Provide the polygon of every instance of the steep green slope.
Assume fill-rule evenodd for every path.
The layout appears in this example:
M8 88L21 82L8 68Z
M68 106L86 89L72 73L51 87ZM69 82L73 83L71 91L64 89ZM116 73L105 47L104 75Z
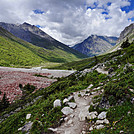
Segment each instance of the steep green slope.
M38 65L44 62L44 60L33 52L24 46L13 39L14 37L9 33L5 30L1 28L0 29L0 66L10 66L14 65L21 66L27 66Z
M55 48L51 51L51 50L40 47L38 47L20 39L14 36L2 28L0 28L0 48L1 54L0 52L1 57L0 64L2 66L13 66L11 65L20 66L31 66L44 64L47 62L51 62L62 63L71 61L75 60L79 60L78 56L70 52L66 51L63 50L65 49L61 49Z
M62 116L61 109L66 105L62 104L62 107L53 108L53 102L57 99L63 100L65 98L69 96L72 92L79 91L86 88L91 84L93 85L89 92L91 92L94 88L99 91L104 89L104 92L98 96L94 97L94 105L98 102L97 107L91 106L89 110L90 112L95 111L99 113L102 111L107 111L107 117L110 122L108 125L105 125L105 128L100 130L94 130L91 132L96 134L101 133L105 134L112 133L118 134L121 130L125 133L130 133L130 134L134 132L134 127L133 129L134 124L133 120L134 116L134 107L132 102L132 98L134 98L134 93L129 89L134 89L134 72L133 74L134 66L134 43L127 48L102 56L87 59L80 62L73 62L76 66L80 64L79 71L73 74L68 77L59 79L50 86L44 89L40 90L33 94L30 94L17 101L13 104L8 107L5 111L0 114L3 120L1 120L2 122L0 125L0 133L17 133L21 134L24 133L17 129L25 125L29 121L33 122L32 128L30 131L31 134L35 133L35 134L48 132L47 128L52 127L56 127L61 124L60 119ZM99 63L104 63L107 70L113 67L113 73L107 76L107 75L99 73L95 70L91 72L84 73L83 69L92 68ZM99 107L101 101L105 97L107 102L108 100L111 107L107 109ZM31 118L26 121L26 115L31 113ZM87 120L87 123L91 124L98 119L92 120ZM34 100L38 100L35 103Z

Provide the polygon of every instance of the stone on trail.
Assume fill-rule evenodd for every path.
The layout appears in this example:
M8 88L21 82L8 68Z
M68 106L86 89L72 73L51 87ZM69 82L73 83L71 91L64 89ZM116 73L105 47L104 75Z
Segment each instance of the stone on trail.
M32 114L27 114L26 117L26 119L30 119L31 115Z
M108 124L109 124L109 121L106 119L102 120L98 120L97 119L96 124L105 124L103 123Z
M107 112L102 112L98 115L98 119L105 119L106 117Z
M70 108L71 108L75 109L77 106L77 104L73 102L69 102L68 104Z
M68 115L72 113L73 113L73 109L72 109L69 107L64 107L61 111L63 114Z
M73 120L71 118L68 122L68 124L72 124L73 122Z
M98 113L95 111L96 112L92 112L88 113L87 118L88 119L93 119L97 118Z
M93 85L94 84L90 84L88 87L89 90Z
M61 101L58 99L56 99L53 104L54 108L60 106L61 108Z
M57 128L49 128L47 129L53 132L56 132L57 130Z
M105 119L104 118L104 123L107 124L109 124L109 120Z
M68 102L70 101L66 98L63 100L63 104L67 103Z
M73 96L69 96L68 99L69 101L75 98Z
M92 125L89 129L89 131L92 131L93 129Z
M101 129L105 127L104 125L99 125L94 128L98 129Z
M22 127L18 129L18 131L22 131L22 132L26 131L26 132L30 130L32 127L33 122L30 121L27 123Z

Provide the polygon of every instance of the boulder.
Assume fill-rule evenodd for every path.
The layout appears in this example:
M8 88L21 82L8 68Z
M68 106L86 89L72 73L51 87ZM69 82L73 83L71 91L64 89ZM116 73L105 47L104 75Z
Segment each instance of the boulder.
M61 111L63 114L68 115L72 113L73 113L73 109L72 109L69 107L64 107Z
M97 93L98 92L91 92L91 95L93 95Z
M90 84L88 87L89 90L93 85L94 84Z
M73 96L69 96L68 99L69 101L75 98Z
M57 128L49 128L47 129L53 132L56 132L57 130Z
M67 103L68 102L70 101L66 98L63 100L63 104Z
M25 132L26 130L26 132L30 130L32 127L33 122L30 121L27 123L22 127L18 129L18 131L22 130L20 131Z
M94 128L98 129L101 129L105 127L104 125L99 125Z
M56 107L60 106L61 108L61 101L58 99L56 99L53 104L54 107Z
M30 119L31 115L32 114L27 114L26 117L26 119Z
M104 118L104 123L107 124L109 124L109 120L105 119Z
M106 117L107 112L102 112L98 115L98 119L105 119Z
M98 113L95 111L96 112L92 112L88 113L87 118L88 119L93 119L97 118Z
M97 119L96 124L105 124L103 123L108 124L109 124L109 121L106 119L102 120L98 120Z
M72 102L69 102L68 104L70 108L71 108L75 109L77 106L77 104Z
M92 131L93 129L92 125L89 129L89 131Z
M82 131L81 134L86 134L86 131Z
M103 124L104 122L104 120L97 120L96 122L97 126L99 124Z
M72 124L73 122L73 120L71 119L66 123L68 124Z

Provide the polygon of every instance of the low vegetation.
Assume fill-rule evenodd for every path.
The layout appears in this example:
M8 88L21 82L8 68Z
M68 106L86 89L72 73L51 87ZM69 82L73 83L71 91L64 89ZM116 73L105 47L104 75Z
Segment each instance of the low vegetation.
M103 133L101 134L113 133L118 134L121 130L125 133L130 133L130 134L134 132L134 127L133 119L134 115L133 110L134 112L134 107L131 100L134 97L134 93L130 89L134 89L134 76L133 72L134 58L134 44L132 43L131 45L116 52L101 56L91 58L80 61L65 64L55 68L62 69L77 69L77 72L67 77L63 78L59 78L57 82L55 82L50 86L44 89L39 90L34 93L28 92L30 93L23 98L10 105L5 111L0 113L1 117L5 118L4 114L5 115L16 110L19 106L21 109L8 117L7 119L4 119L0 125L0 133L18 133L22 134L22 132L17 130L21 127L28 121L32 121L33 123L32 129L30 131L31 134L35 133L35 134L48 132L48 127L56 127L60 125L60 119L62 116L61 110L62 107L53 108L53 102L57 99L62 100L71 94L72 92L79 91L86 88L91 84L94 86L90 89L100 87L101 85L101 89L104 89L104 93L100 96L94 97L94 101L100 103L103 97L106 97L110 105L110 109L104 109L108 111L107 116L110 123L104 128L100 130L94 130L90 132L94 134ZM113 68L113 72L108 75L99 73L95 70L91 72L83 74L84 69L91 68L99 63L104 63L106 67L105 70ZM88 110L92 111L96 110L99 112L103 110L98 105L95 110L93 106ZM26 115L31 112L31 118L27 120ZM41 97L33 103L30 103L39 96Z

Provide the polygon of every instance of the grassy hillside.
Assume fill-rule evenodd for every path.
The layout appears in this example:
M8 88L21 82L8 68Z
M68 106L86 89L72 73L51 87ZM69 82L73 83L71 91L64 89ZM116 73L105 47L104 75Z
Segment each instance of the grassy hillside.
M97 62L101 63L114 57L117 55L120 55L118 54L123 55L125 52L126 54L125 53L126 62L124 59L124 63L127 63L128 62L133 64L134 63L134 59L132 57L134 56L132 56L134 51L133 48L132 44L131 47L123 50L119 50L115 52L106 54L107 55L101 55L96 57L96 56L91 58L87 58L79 61L75 61L63 64L61 66L57 66L54 68L52 69L71 69L78 70L86 68L90 68L92 66L96 64L96 62Z
M29 121L33 122L32 128L30 131L31 134L39 134L48 132L48 127L56 127L60 125L60 119L62 116L61 110L65 105L62 104L62 107L53 108L53 103L56 98L62 100L70 95L73 91L79 91L86 88L91 84L93 84L93 86L90 90L94 88L101 87L99 90L104 89L104 91L101 95L94 97L94 102L99 104L103 97L106 97L106 99L109 103L111 107L108 109L101 109L98 104L97 107L90 106L89 112L96 110L99 114L103 110L107 111L107 117L110 122L108 125L105 125L105 128L100 130L94 130L90 133L96 134L101 133L105 134L112 133L118 134L121 130L125 133L130 133L130 134L134 132L134 127L133 129L134 124L133 120L134 116L134 107L131 101L132 98L134 98L134 93L129 89L134 89L134 72L133 74L134 66L134 42L129 47L119 51L102 56L87 59L77 62L70 63L63 66L66 68L70 67L75 69L82 70L86 68L91 68L100 63L104 63L106 67L105 69L113 68L113 73L109 76L99 73L95 70L91 72L85 74L81 71L75 72L77 73L69 76L69 77L58 79L59 80L51 85L51 86L44 89L40 90L33 94L30 94L17 101L9 106L6 110L1 112L0 115L3 120L0 125L0 133L6 133L8 134L13 133L17 133L21 134L24 133L18 130L18 129L23 126ZM26 115L31 113L31 118L26 121ZM92 121L97 121L96 120L88 120L87 123L91 124ZM38 99L33 103L32 103L37 97ZM132 64L131 67L127 65ZM118 103L121 101L123 103Z
M3 29L1 27L0 30L0 66L27 66L38 65L45 62L45 60L37 55L32 51L23 45L14 40L15 37L14 37L9 33ZM31 46L33 45L29 44L27 45L31 45Z
M14 36L2 28L0 28L0 58L1 56L0 62L0 66L29 66L42 65L46 63L47 62L51 62L62 63L71 61L75 60L79 60L80 57L70 52L55 48L54 49L53 51L40 47L35 46Z

